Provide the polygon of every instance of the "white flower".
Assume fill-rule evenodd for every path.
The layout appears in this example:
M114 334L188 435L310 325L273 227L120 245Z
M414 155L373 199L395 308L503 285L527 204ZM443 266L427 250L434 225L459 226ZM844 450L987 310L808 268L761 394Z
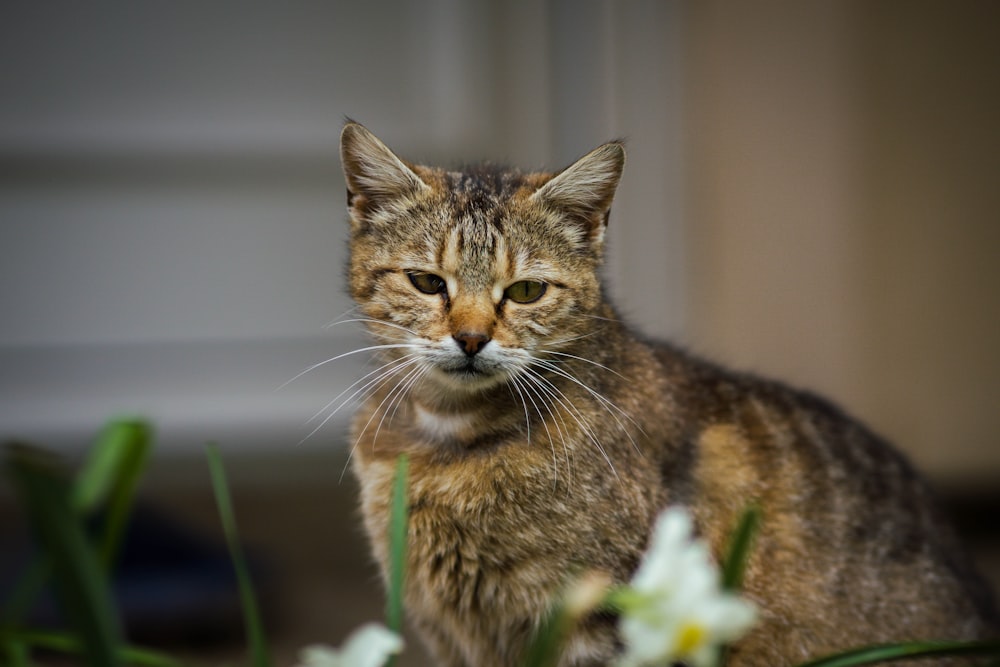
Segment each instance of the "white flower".
M619 664L623 667L665 665L681 660L695 667L709 667L716 659L720 645L738 638L749 629L755 618L755 610L749 602L722 590L719 573L704 543L692 539L692 519L683 509L669 508L657 518L649 548L630 585L621 596L622 615L620 627L626 646L626 652Z
M298 667L382 667L390 656L400 652L403 647L403 641L399 636L378 623L368 623L355 630L345 641L341 649L320 645L306 647L301 652Z

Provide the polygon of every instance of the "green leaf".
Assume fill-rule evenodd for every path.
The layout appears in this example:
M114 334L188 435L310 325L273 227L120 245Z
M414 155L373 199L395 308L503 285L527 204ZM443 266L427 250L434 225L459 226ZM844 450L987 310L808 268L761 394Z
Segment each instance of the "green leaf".
M389 577L386 611L387 628L402 636L404 606L403 600L406 572L408 526L409 522L408 488L409 460L405 454L399 457L397 461L391 503L391 510L389 530L389 548L390 552ZM387 664L395 665L395 656Z
M1000 642L912 642L908 643L877 645L851 650L801 664L799 667L855 667L902 660L948 656L1000 656Z
M126 451L135 447L146 447L149 441L149 427L141 421L121 420L107 423L90 450L75 480L72 499L74 508L83 513L88 514L98 510L118 482L120 470Z
M26 643L15 638L6 636L2 638L3 652L7 662L0 661L0 664L8 665L8 667L29 667L30 663L28 649Z
M109 594L106 577L85 534L80 517L71 504L70 486L65 472L52 455L35 448L24 446L12 446L8 451L7 464L19 496L27 512L31 528L40 547L50 561L54 590L66 619L79 634L83 653L87 663L96 667L117 667L122 664L117 648L121 643L121 632L117 615Z
M90 514L105 506L106 510L100 545L101 561L106 570L110 570L114 564L134 501L135 492L149 457L152 442L151 429L146 423L136 420L124 420L108 423L92 449L85 464L77 476L73 491L73 505L81 513Z
M741 587L755 536L758 532L761 519L761 511L756 505L752 505L745 510L730 539L726 557L722 569L722 584L724 589L734 591Z
M53 632L25 631L12 633L8 639L26 645L61 653L78 654L82 652L82 646L79 640L74 636L63 633ZM128 665L140 667L185 667L186 663L156 651L129 646L121 646L119 652L122 662Z
M250 649L252 664L256 667L271 667L272 663L266 640L260 615L259 608L246 561L239 539L225 472L218 448L210 444L206 448L213 489L229 553L236 575Z
M107 425L88 454L86 461L75 477L70 494L71 508L82 518L106 506L100 545L100 560L106 572L110 572L122 538L132 506L136 487L151 448L151 429L142 421L115 421ZM17 581L4 606L3 625L16 626L40 593L50 577L50 562L44 553L35 558Z

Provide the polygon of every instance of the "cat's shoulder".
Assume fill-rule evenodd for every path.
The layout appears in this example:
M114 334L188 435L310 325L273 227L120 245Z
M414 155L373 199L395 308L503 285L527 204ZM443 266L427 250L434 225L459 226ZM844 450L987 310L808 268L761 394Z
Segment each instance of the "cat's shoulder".
M821 393L760 372L736 369L672 343L656 340L646 340L675 390L680 403L707 423L720 423L740 421L739 417L750 411L765 412L772 418L788 420L806 419L823 428L847 428L864 432L866 437L875 437L861 420L847 412L837 400Z

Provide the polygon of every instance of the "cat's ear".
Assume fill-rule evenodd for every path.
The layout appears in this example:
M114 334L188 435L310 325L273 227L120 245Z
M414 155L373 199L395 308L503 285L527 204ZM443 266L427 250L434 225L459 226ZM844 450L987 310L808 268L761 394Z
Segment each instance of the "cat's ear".
M359 222L356 216L364 216L370 208L391 200L413 195L428 189L428 185L423 182L417 174L393 153L386 145L360 124L349 121L342 130L340 149L348 194L348 204L352 211L352 222Z
M621 142L610 142L595 149L581 158L547 182L531 196L588 224L589 239L599 244L603 239L611 204L623 171L625 160L625 149Z

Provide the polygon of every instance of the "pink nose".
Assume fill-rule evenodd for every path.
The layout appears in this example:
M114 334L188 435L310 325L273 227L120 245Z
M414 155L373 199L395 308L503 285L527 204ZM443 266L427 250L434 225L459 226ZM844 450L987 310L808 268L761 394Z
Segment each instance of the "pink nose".
M477 354L490 340L489 336L481 333L469 332L461 332L452 335L466 355L471 357Z

